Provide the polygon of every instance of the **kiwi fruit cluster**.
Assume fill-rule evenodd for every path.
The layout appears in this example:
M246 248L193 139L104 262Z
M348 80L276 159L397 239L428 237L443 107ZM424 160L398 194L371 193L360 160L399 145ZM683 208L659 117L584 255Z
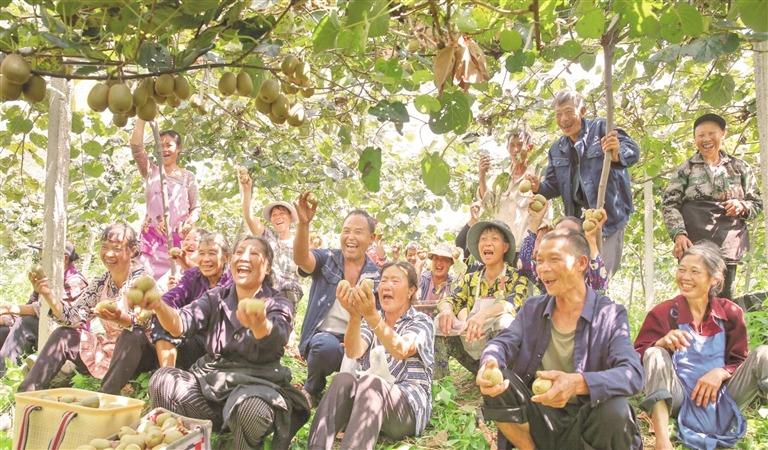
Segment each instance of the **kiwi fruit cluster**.
M117 440L111 439L93 439L87 444L81 445L75 450L101 450L105 449L134 450L162 450L186 436L190 432L184 426L181 420L169 412L164 412L141 422L136 429L129 426L122 426L117 434Z
M37 103L43 100L46 95L46 82L44 78L38 75L32 75L30 65L21 55L15 54L8 54L2 61L0 65L0 99L3 101L12 101L19 100L22 96L28 103Z

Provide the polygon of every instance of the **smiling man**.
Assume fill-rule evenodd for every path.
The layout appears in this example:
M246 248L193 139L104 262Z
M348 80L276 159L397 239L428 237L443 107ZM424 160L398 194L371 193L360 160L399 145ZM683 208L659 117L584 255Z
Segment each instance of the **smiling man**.
M618 270L621 261L625 227L630 215L634 210L628 168L638 161L641 149L622 129L606 130L606 119L585 119L586 107L580 94L574 91L564 90L557 93L552 102L557 124L563 135L549 148L547 169L544 179L540 181L536 175L526 175L532 185L532 191L543 195L548 199L562 197L565 215L581 217L584 210L596 208L599 185L605 155L610 155L611 162L604 207L608 214L608 220L603 227L603 237L602 252L608 279Z
M448 374L448 358L453 357L473 374L477 372L480 353L489 336L493 336L510 323L516 311L527 297L529 280L514 268L515 256L515 239L507 224L499 220L477 222L470 228L467 239L469 249L476 260L483 263L478 270L464 275L451 295L442 299L438 305L438 315L435 320L435 358L434 379L441 379Z
M584 277L589 263L589 246L583 234L575 230L554 230L543 237L537 256L538 273L548 294L527 299L510 326L487 344L483 352L476 380L484 397L483 416L495 421L499 431L499 449L505 449L509 440L520 450L559 448L642 449L642 442L628 398L643 388L644 374L638 355L633 353L626 310L606 297L598 294L586 285ZM535 395L533 383L536 377L551 382L551 388ZM485 379L486 372L502 369L503 381L495 384Z
M353 286L358 285L365 279L373 279L378 286L379 269L370 259L366 253L374 237L375 227L373 218L364 210L356 209L350 212L343 221L340 239L341 249L321 249L309 250L309 226L319 205L308 201L309 192L304 192L294 205L298 216L298 223L294 244L294 260L302 276L311 276L312 280L306 312L301 330L299 349L301 355L307 362L307 378L303 389L312 408L318 404L328 376L340 369L344 353L342 345L349 320L349 312L341 305L336 297L336 288L343 279Z

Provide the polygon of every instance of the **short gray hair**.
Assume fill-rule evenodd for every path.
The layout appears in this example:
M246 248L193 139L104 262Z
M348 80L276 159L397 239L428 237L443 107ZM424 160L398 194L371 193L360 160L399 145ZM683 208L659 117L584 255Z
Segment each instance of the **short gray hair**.
M701 259L709 276L718 280L718 282L710 288L709 294L710 300L721 292L724 286L724 280L726 269L726 265L719 247L711 241L702 240L697 242L686 250L681 257L680 261L687 256L696 256Z
M578 110L585 106L584 99L579 92L568 89L563 89L555 94L552 103L552 107L553 109L563 104L567 103L574 104Z

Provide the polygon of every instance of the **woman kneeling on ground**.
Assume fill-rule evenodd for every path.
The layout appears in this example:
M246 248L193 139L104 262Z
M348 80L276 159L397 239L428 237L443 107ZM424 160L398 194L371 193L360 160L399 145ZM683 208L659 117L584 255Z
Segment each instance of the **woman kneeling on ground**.
M340 284L335 295L350 315L345 337L345 351L348 358L358 358L364 371L358 379L357 374L343 373L336 375L319 405L311 426L309 440L309 449L331 449L337 432L346 429L341 445L341 449L373 449L380 431L392 439L398 440L408 436L420 435L428 422L431 412L431 387L433 359L433 322L427 315L416 311L412 306L418 286L417 274L413 266L406 262L388 262L383 265L378 292L382 311L376 311L372 287L365 284L359 289Z
M233 447L239 449L260 448L265 437L274 432L272 448L288 448L295 433L309 419L309 406L300 391L291 385L291 370L279 364L292 327L293 305L272 288L269 279L273 257L271 246L262 237L246 236L236 244L230 263L234 284L210 290L191 303L177 310L162 301L141 305L155 311L159 324L173 336L190 338L202 331L206 336L205 353L188 371L168 367L159 369L150 379L149 392L152 407L161 407L188 417L211 420L216 431L227 427L234 435ZM263 302L249 312L242 306L253 305L252 298Z
M656 437L656 449L673 449L667 430L669 417L678 417L678 438L686 447L699 448L732 447L746 431L746 422L740 411L747 407L758 394L768 395L768 346L763 345L749 353L746 326L741 308L730 300L716 297L722 288L725 275L725 263L717 246L709 241L691 246L683 254L676 273L676 281L680 291L679 295L656 306L649 312L635 341L635 348L642 358L646 374L645 399L640 406L650 414Z
M117 395L130 379L156 366L154 351L147 351L151 346L144 330L135 325L135 317L126 300L125 293L145 272L138 258L140 252L137 234L129 225L122 223L109 225L102 233L101 240L100 257L107 270L105 274L95 278L75 302L69 303L53 298L47 277L36 280L31 278L36 290L50 306L49 315L61 326L52 332L29 373L19 387L19 392L40 390L49 388L52 379L62 368L67 361L72 361L79 372L103 380L100 391ZM91 320L95 317L99 318L105 334L90 332ZM102 301L114 302L116 309L112 311L95 307ZM140 343L141 350L137 351L136 342ZM122 336L121 343L117 346L118 338Z

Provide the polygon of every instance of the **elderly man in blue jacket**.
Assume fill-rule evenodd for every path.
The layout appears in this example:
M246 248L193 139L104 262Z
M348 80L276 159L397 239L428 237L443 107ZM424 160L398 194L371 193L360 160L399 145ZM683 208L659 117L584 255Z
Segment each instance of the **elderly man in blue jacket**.
M556 230L545 235L539 247L537 272L548 294L526 299L511 325L488 343L483 352L476 381L484 397L483 414L485 419L494 420L499 431L499 448L503 450L510 441L519 449L641 449L642 441L628 397L638 393L644 385L644 372L639 358L633 347L625 308L587 287L584 277L589 261L589 246L583 234L575 230Z
M639 160L640 147L621 129L607 130L605 119L585 119L586 107L580 93L564 89L556 94L553 101L556 122L563 135L549 148L548 163L544 179L540 181L536 175L526 175L532 185L532 191L541 194L548 199L561 197L566 215L581 217L583 210L596 208L599 183L602 171L604 155L610 155L611 162L604 207L609 217L603 228L602 254L604 259L608 280L618 270L621 261L625 227L630 215L634 210L628 168Z

